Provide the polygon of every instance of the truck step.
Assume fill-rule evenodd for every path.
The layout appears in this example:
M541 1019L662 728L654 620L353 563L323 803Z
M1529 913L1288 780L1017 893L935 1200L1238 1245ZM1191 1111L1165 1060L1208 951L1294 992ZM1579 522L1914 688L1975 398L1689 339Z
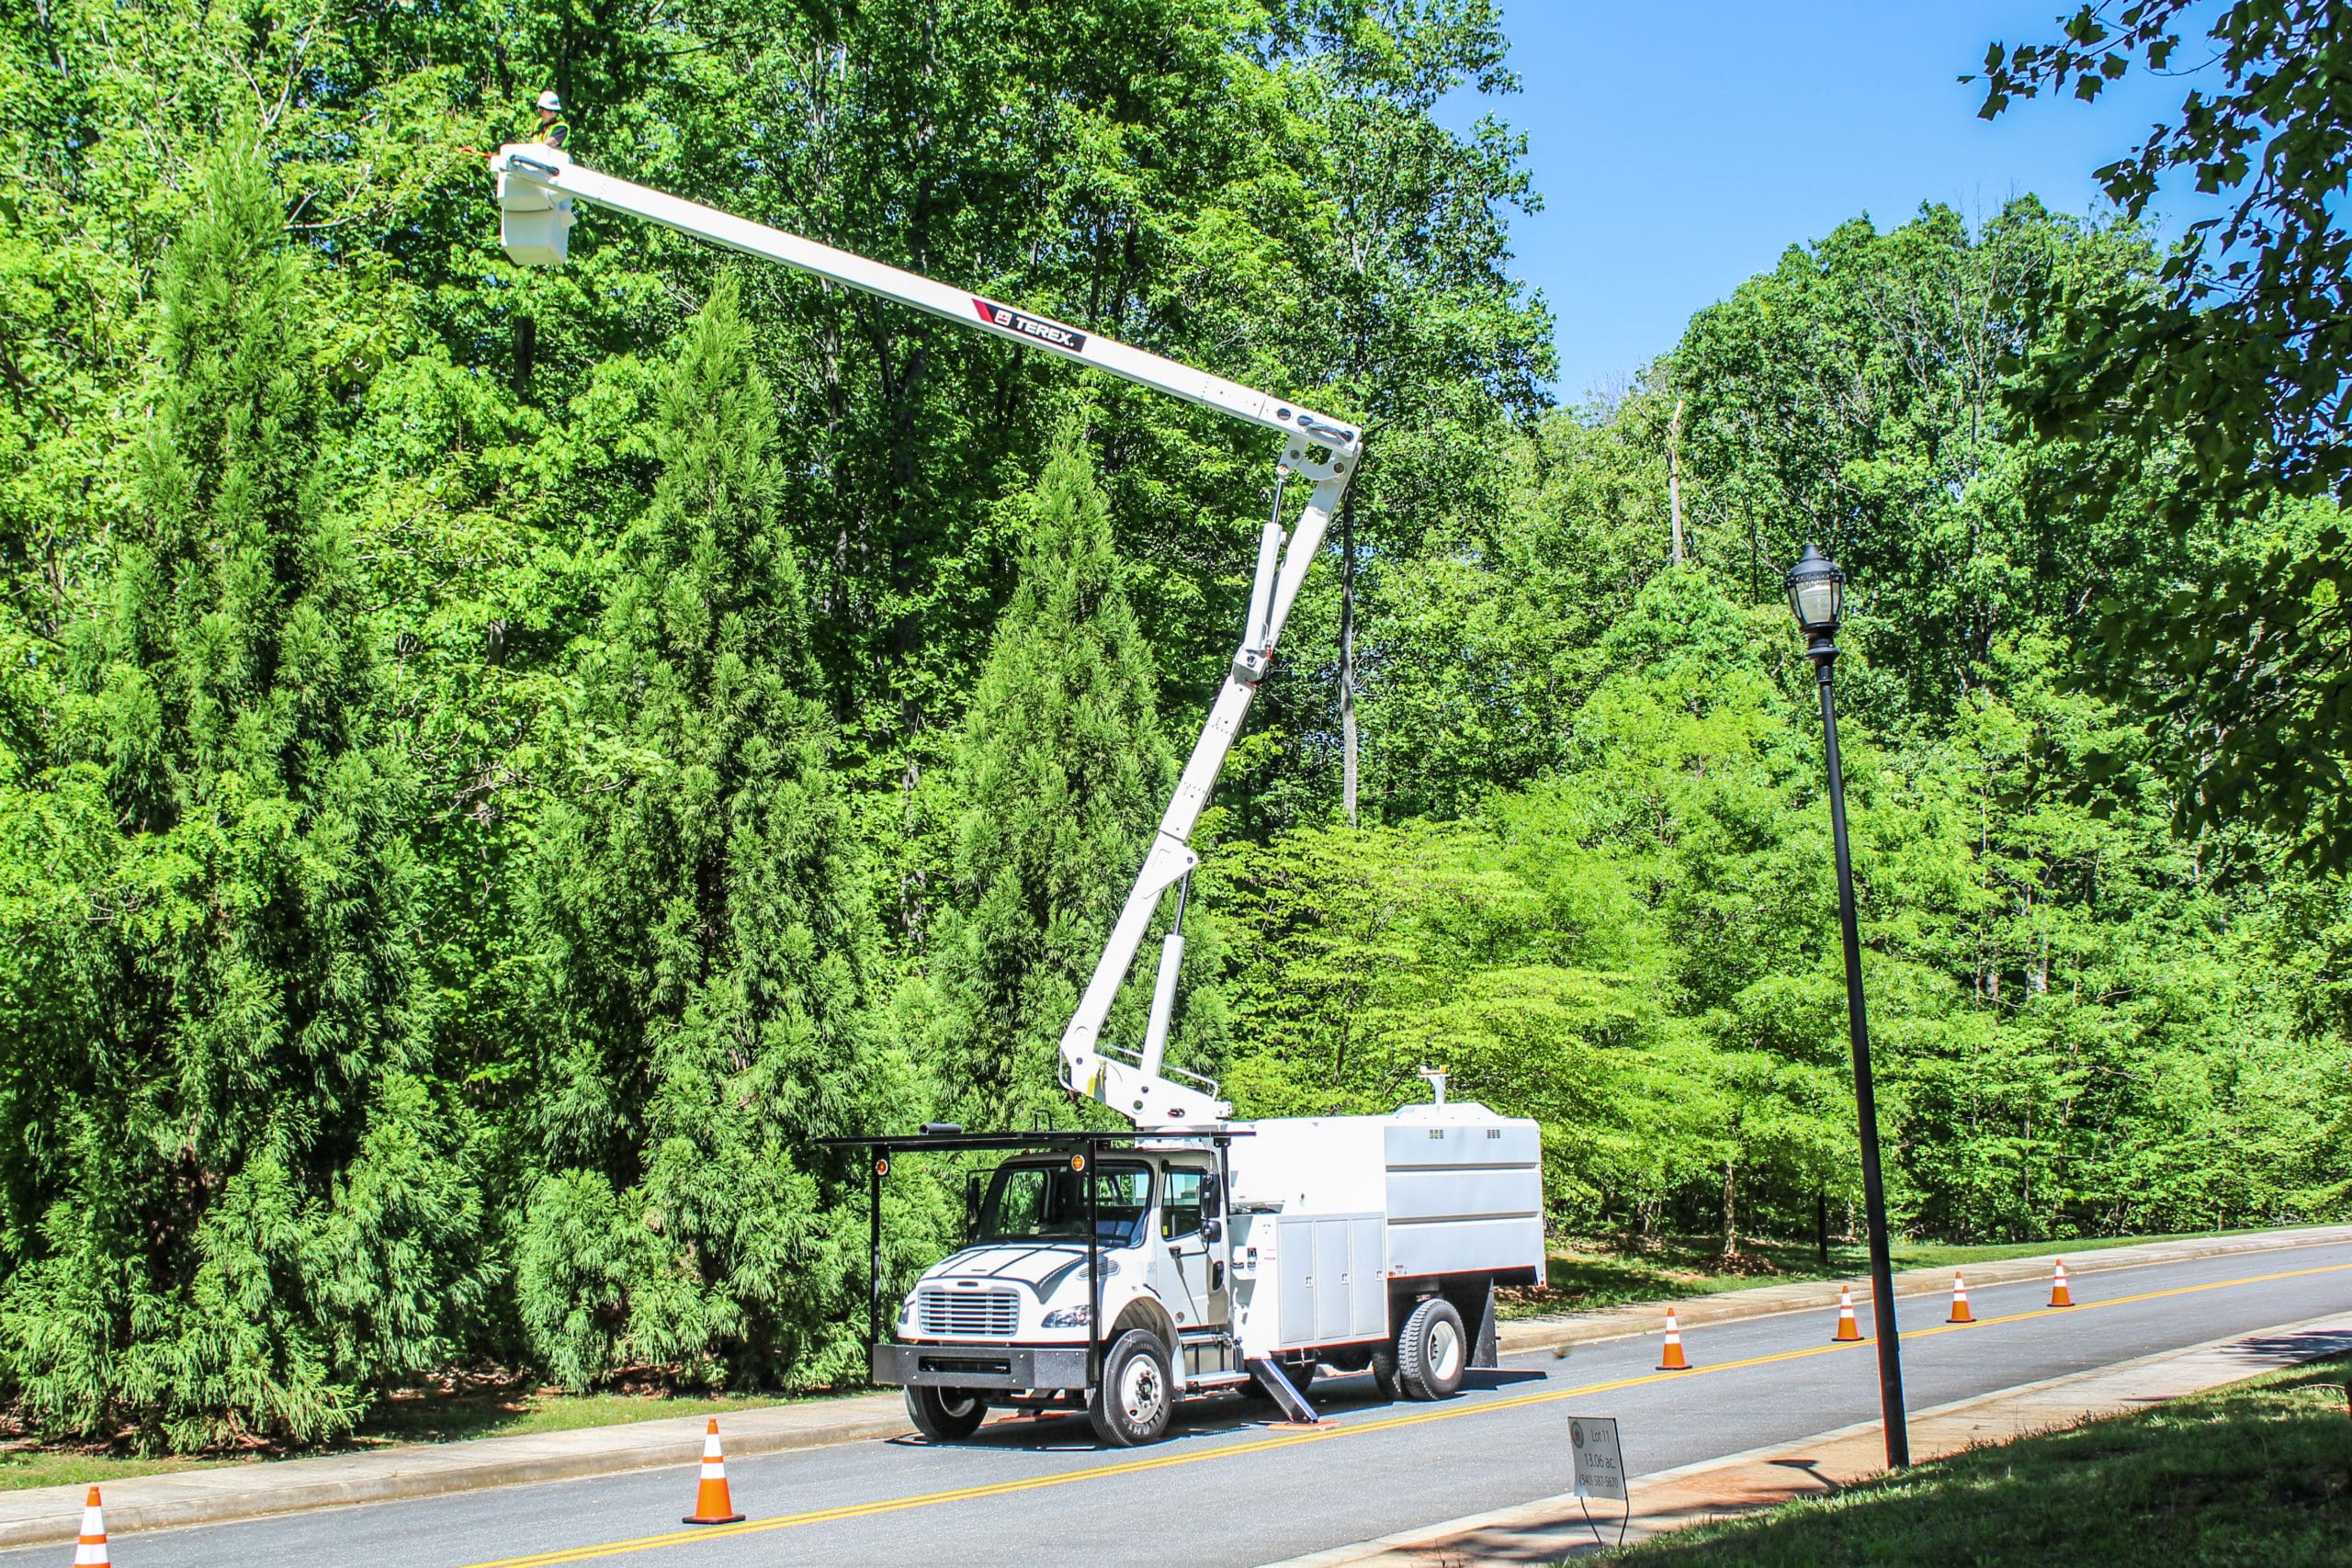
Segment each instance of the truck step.
M1319 1417L1299 1390L1290 1382L1277 1363L1267 1358L1247 1361L1247 1369L1291 1421L1309 1425L1317 1424Z

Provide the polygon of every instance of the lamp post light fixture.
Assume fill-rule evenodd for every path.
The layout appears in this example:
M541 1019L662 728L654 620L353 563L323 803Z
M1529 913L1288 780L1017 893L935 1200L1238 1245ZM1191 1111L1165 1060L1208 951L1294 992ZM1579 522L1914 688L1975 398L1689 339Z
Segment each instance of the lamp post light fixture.
M1784 587L1792 612L1808 640L1807 655L1815 664L1825 733L1826 768L1844 959L1849 1041L1853 1061L1871 1268L1872 1303L1887 1458L1890 1468L1906 1468L1909 1457L1889 1242L1880 1157L1876 1108L1861 979L1858 928L1833 695L1832 669L1838 651L1833 639L1842 619L1845 572L1809 542L1800 561L1785 574Z

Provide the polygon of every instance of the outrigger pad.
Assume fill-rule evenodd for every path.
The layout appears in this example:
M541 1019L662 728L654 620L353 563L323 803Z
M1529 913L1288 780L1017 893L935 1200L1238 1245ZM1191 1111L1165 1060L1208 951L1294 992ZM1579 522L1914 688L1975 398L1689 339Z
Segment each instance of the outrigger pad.
M1244 1365L1291 1421L1306 1425L1317 1424L1319 1417L1299 1390L1291 1383L1277 1363L1269 1359L1249 1360Z

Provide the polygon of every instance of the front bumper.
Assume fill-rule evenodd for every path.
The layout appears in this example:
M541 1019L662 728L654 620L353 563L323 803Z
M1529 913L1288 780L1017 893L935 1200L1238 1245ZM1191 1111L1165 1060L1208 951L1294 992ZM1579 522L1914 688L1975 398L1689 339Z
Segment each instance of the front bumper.
M979 1344L911 1344L893 1342L874 1348L871 1381L881 1385L948 1387L1015 1391L1087 1389L1089 1352L1085 1347L1033 1347Z

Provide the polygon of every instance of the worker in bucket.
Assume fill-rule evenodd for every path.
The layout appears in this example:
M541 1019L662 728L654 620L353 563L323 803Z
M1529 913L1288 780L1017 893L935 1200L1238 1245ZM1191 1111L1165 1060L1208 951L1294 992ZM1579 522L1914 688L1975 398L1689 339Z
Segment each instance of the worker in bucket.
M564 108L559 95L552 90L541 92L535 103L540 122L537 141L541 144L560 149L564 148L568 136L568 127L563 118Z

